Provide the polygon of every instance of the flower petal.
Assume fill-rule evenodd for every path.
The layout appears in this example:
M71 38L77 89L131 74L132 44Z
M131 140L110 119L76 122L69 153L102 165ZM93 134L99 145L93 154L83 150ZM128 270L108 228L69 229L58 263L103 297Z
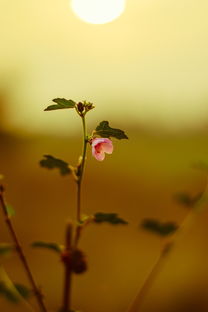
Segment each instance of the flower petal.
M103 143L102 145L102 149L105 153L110 154L112 154L113 150L113 145L111 141L109 142Z
M96 159L99 161L103 161L105 157L105 153L100 153L96 155Z
M92 150L92 155L99 161L100 161L104 160L105 156L105 153L111 154L113 151L113 145L111 140L107 138L95 138L91 140Z

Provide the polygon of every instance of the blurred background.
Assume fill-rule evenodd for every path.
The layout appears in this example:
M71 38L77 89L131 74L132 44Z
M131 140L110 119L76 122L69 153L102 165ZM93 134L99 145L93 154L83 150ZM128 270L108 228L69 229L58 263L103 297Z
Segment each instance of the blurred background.
M87 229L80 245L87 255L89 270L84 275L75 277L73 283L73 306L84 312L124 312L138 291L160 252L161 242L159 238L141 229L139 225L144 218L157 218L164 222L169 221L182 222L188 211L174 200L174 194L184 190L193 195L203 190L206 183L206 173L193 169L193 163L208 160L208 94L207 87L208 23L207 16L208 2L204 0L127 0L125 10L121 16L111 23L96 25L83 22L73 13L68 0L16 1L0 0L0 27L1 38L0 63L0 173L4 175L7 200L17 211L13 220L17 231L38 282L44 290L48 306L55 312L59 307L62 293L62 267L57 256L46 250L31 250L30 243L35 240L63 242L66 220L75 215L75 185L70 177L60 177L58 172L41 169L38 164L43 154L49 154L75 164L81 151L82 139L81 119L71 110L44 112L44 108L52 103L52 98L63 97L76 101L85 100L95 103L96 108L87 115L89 133L103 120L109 120L111 126L125 130L130 140L114 142L115 149L112 156L107 156L104 162L100 163L93 159L89 150L83 193L83 211L90 214L98 211L115 212L130 222L128 226L92 226ZM146 296L142 311L179 312L208 311L208 277L207 260L208 211L204 210L197 215L191 227L182 233L161 273ZM1 260L11 279L17 282L27 283L19 260L14 256ZM13 306L0 297L0 311L29 311L24 306ZM1 215L1 242L11 241Z

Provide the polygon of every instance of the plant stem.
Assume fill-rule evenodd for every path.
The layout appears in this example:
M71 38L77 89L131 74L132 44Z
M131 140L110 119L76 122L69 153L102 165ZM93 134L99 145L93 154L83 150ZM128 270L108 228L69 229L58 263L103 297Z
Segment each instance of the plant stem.
M208 176L207 178L207 182L205 186L205 188L202 194L195 204L195 205L186 215L181 223L179 228L177 232L173 235L171 239L165 246L161 251L152 268L146 278L143 285L134 299L127 311L128 312L139 312L142 305L144 299L147 293L151 287L162 268L166 260L168 255L172 248L168 247L172 247L174 243L178 238L180 234L182 229L186 227L192 223L192 220L195 215L202 210L202 205L205 201L207 199L208 189Z
M163 266L164 261L166 260L166 256L168 255L168 251L165 245L165 247L160 253L150 271L145 279L145 280L137 295L136 296L127 311L128 312L139 312L142 305L146 294L151 287L156 277L157 277L161 270Z
M78 169L79 173L77 179L77 208L76 213L77 225L75 231L75 237L72 243L72 224L70 223L67 228L66 235L66 248L64 253L66 258L64 259L65 271L64 289L63 302L63 307L61 311L62 312L70 312L71 306L71 295L72 271L72 267L71 258L73 254L73 251L76 249L80 235L80 228L79 224L81 221L81 192L82 182L85 164L87 145L88 139L87 141L86 127L85 118L85 114L81 115L80 115L82 119L83 131L83 146L81 162L78 166Z
M0 186L0 202L5 217L5 221L6 223L11 236L16 248L16 250L22 263L24 269L27 276L28 280L30 283L32 288L38 304L41 312L47 312L47 310L43 301L43 298L41 293L37 286L33 276L30 269L25 255L19 241L13 225L9 215L7 209L3 194L4 190L3 186Z
M63 300L63 309L60 311L65 312L69 312L71 307L71 292L72 272L71 257L72 253L72 242L71 244L72 238L72 225L70 222L67 226L66 233L66 242L65 257L64 261L65 269L64 291Z
M85 116L81 116L82 120L83 130L83 147L81 163L80 168L79 176L77 182L77 221L80 222L81 220L81 191L83 175L84 171L86 155L87 145L86 125L85 122Z

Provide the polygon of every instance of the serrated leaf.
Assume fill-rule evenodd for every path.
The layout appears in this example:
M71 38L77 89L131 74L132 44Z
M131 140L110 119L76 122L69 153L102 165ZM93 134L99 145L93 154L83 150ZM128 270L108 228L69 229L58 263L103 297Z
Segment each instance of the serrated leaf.
M1 295L9 301L13 303L17 303L19 302L21 298L17 290L15 289L17 288L9 287L4 281L0 281L0 295Z
M8 255L10 253L14 250L14 246L10 244L5 243L1 243L0 246L0 256Z
M23 298L27 299L31 296L32 292L29 288L24 285L17 283L14 284L14 285L18 292Z
M109 223L114 225L121 224L128 224L128 222L123 219L119 217L117 213L105 213L99 212L94 214L94 222L97 223L102 223L104 222Z
M6 204L6 208L8 216L11 217L15 215L15 211L13 207L10 205Z
M103 121L96 127L95 132L95 134L99 135L101 137L106 138L113 137L120 140L121 139L128 139L128 138L124 132L124 131L119 129L113 128L110 127L108 121Z
M40 166L48 169L52 169L56 168L59 169L61 175L67 175L71 173L71 171L68 163L60 159L54 157L50 155L44 155L45 159L42 159L40 162Z
M161 222L155 219L145 219L142 223L141 225L144 229L154 233L161 236L166 236L174 233L178 228L179 227L175 224L177 223L171 222L161 223Z
M53 99L53 103L54 102L58 104L51 105L46 108L45 111L48 111L61 109L74 108L76 104L75 102L71 100L67 100L63 98L55 98L57 99Z
M31 246L37 248L44 248L52 250L58 253L62 252L64 248L65 247L59 244L50 242L36 241L37 242L33 242Z
M190 208L194 207L197 202L202 198L203 192L201 192L197 194L196 195L191 197L188 193L182 192L180 193L175 194L175 200L182 204L183 205Z

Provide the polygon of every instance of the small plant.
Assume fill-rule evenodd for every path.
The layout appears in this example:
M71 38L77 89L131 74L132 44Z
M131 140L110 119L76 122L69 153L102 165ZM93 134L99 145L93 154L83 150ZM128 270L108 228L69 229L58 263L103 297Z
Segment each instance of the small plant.
M87 132L86 121L86 114L95 108L92 103L85 101L77 103L71 100L67 100L62 98L57 98L52 101L56 104L48 106L44 111L50 111L62 109L73 109L81 118L83 130L83 144L82 153L79 157L76 165L72 165L65 161L50 155L44 155L44 157L40 162L41 167L49 169L58 169L61 176L71 175L77 186L76 220L68 222L66 229L65 240L65 244L59 244L51 242L36 241L32 243L32 247L37 248L46 248L52 250L58 254L65 269L65 279L63 293L63 300L60 312L76 312L72 307L71 300L72 278L72 274L83 274L87 269L87 261L84 252L78 247L79 241L85 227L93 223L100 224L105 222L114 225L124 225L128 223L115 213L105 213L99 211L93 215L83 215L81 197L82 184L86 160L87 146L91 147L92 155L96 160L101 161L105 160L105 154L112 154L113 150L113 144L112 139L128 139L127 135L122 130L110 127L109 122L105 121L100 122L96 128L90 133ZM35 296L41 312L48 312L45 304L41 290L37 286L22 248L18 239L11 219L14 213L13 209L7 205L4 196L4 188L1 184L0 193L0 203L4 212L5 220L12 238L13 244L8 244L2 243L0 246L0 254L7 254L13 251L17 252L21 261L31 286L31 290L22 285L9 284L4 282L0 282L0 293L13 302L18 302L22 297L27 298L32 294Z
M107 154L113 154L113 139L121 140L128 138L124 131L110 126L108 121L101 121L94 130L88 133L86 125L86 114L95 108L92 103L85 101L77 103L71 100L67 100L62 98L57 98L52 101L56 104L48 106L44 111L52 111L62 109L70 109L75 111L81 118L83 131L83 146L76 165L70 164L66 161L51 155L44 155L40 162L41 167L51 170L58 170L61 176L71 176L75 183L77 188L76 213L76 220L68 221L65 232L65 242L60 244L53 242L35 241L30 245L34 248L42 248L50 250L58 255L64 268L64 277L63 298L58 312L78 312L72 305L71 299L72 283L72 275L78 274L82 274L87 271L88 266L86 256L82 249L80 249L79 244L80 239L86 227L92 224L98 224L107 223L113 225L125 225L129 223L121 217L115 212L105 212L99 211L91 215L83 214L82 194L83 178L86 161L87 148L90 147L92 157L99 161L103 161ZM187 213L182 223L179 225L174 222L162 222L159 220L151 218L147 218L142 221L140 225L142 229L158 236L162 246L157 258L138 293L127 310L129 312L138 312L149 289L154 282L169 254L178 238L180 231L188 221L189 217L200 211L203 206L207 203L208 193L207 185L204 191L192 196L186 193L180 193L175 195L175 199L187 209ZM30 289L23 285L18 283L13 283L9 278L4 268L0 265L0 294L13 303L17 303L23 300L28 300L31 296L35 297L39 308L38 312L49 312L41 289L37 285L24 252L13 225L12 219L15 213L14 209L6 203L4 186L0 183L0 203L5 219L6 224L12 240L12 244L3 242L0 245L0 256L8 256L11 252L16 252L21 262L30 285ZM200 163L194 167L207 171L208 165ZM34 307L29 308L35 311ZM4 178L0 174L0 179Z

